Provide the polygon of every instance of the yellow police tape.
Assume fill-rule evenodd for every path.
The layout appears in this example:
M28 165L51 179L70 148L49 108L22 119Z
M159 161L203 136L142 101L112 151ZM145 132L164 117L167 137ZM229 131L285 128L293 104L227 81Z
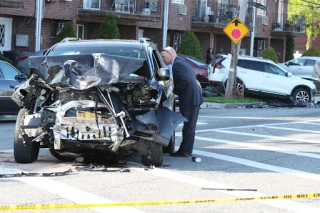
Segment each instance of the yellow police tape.
M240 198L213 199L191 200L175 200L153 201L147 201L139 202L141 201L131 202L108 203L94 204L53 204L31 205L5 206L0 206L0 210L4 211L5 210L33 210L56 209L61 209L82 208L105 207L128 206L158 205L179 204L194 204L199 203L222 202L231 202L251 200L260 200L283 199L298 199L313 198L320 197L320 193L314 193L310 194L302 194L284 195L266 196L262 197Z

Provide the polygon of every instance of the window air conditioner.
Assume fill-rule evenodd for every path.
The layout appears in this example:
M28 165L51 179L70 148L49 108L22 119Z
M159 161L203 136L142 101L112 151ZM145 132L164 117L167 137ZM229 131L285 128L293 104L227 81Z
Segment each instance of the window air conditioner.
M180 4L179 7L179 14L183 15L187 15L187 6L183 4Z
M268 18L269 17L265 16L263 17L262 18L262 24L264 25L268 25Z

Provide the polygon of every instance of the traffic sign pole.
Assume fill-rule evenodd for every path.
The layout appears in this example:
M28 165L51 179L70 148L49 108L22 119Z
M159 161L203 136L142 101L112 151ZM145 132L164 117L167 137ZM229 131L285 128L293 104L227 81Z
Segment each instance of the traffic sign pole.
M231 68L228 75L227 87L226 90L225 97L231 97L244 96L242 95L244 94L240 95L237 89L237 71L238 51L238 44L245 36L249 31L249 30L245 24L238 18L234 18L223 30L227 36L231 39L233 43L232 46L232 59L230 67ZM230 89L234 87L233 91Z

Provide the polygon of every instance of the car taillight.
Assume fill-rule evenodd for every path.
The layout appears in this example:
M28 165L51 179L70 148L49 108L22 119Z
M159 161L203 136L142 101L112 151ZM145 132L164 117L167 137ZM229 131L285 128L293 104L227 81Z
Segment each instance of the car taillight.
M221 68L222 66L223 65L219 62L220 63L215 63L214 67L217 68Z
M19 61L22 61L28 58L29 57L24 56L22 57L21 58L20 56Z

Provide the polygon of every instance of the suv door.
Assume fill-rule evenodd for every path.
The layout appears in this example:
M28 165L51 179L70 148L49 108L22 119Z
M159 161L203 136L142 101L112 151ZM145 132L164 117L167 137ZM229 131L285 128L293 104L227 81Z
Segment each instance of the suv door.
M285 71L283 70L279 67L273 64L266 62L264 62L264 78L263 83L265 86L265 92L273 94L282 95L290 95L293 88L296 84L293 78L287 76Z
M245 85L246 89L256 91L261 91L265 90L265 86L263 83L264 74L263 72L264 68L262 62L257 61L253 60L242 59L238 59L237 69L237 77L241 79Z

